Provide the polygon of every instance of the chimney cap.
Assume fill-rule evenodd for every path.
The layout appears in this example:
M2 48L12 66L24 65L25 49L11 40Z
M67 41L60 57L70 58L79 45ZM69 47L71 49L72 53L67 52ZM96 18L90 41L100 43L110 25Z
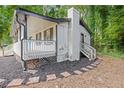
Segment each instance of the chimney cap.
M73 11L79 14L79 11L77 10L73 7L69 9L68 12Z

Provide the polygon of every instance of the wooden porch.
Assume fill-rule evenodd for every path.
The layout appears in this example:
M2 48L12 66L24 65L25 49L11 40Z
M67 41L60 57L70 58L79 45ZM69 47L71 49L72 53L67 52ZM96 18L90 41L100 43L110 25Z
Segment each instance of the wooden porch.
M46 57L55 56L56 54L56 42L54 41L48 41L34 40L22 40L21 45L21 51L23 59L26 60L34 59ZM13 46L17 48L20 44L21 43L17 43Z
M24 40L22 41L22 45L23 49L22 47L23 51L23 58L26 60L39 58L46 57L55 56L56 52L56 45L55 41L47 41L33 40Z

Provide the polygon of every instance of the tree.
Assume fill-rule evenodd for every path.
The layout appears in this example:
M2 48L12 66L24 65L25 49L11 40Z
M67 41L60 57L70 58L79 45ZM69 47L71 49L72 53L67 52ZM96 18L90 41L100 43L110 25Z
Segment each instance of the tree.
M3 57L4 55L4 48L6 44L10 44L12 41L9 35L10 31L11 24L12 12L12 7L7 6L9 7L5 6L0 6L0 47L2 51Z
M102 50L105 48L109 50L110 49L115 49L124 50L124 12L124 6L111 6L113 5L107 6L96 6L98 5L92 6L94 5L89 6L75 5L77 6L70 5L72 6L54 5L45 5L47 6L40 5L36 6L32 5L34 6L0 6L0 47L3 51L3 47L5 44L9 44L12 43L12 40L9 34L11 30L11 25L13 17L14 11L17 8L22 8L39 14L48 16L56 18L62 18L67 17L67 10L72 7L76 8L80 13L80 17L84 20L91 30L92 32L92 41L94 42L94 46L96 49L101 51ZM121 46L123 47L120 47Z

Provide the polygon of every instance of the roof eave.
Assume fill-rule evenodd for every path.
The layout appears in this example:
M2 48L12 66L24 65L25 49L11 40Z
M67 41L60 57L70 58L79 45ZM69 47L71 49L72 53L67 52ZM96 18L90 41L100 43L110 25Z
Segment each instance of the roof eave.
M66 22L70 22L70 19L68 18L62 18L64 19L60 18L60 21L58 17L58 19L56 18L54 18L42 15L29 11L21 9L17 9L16 12L17 13L21 13L21 14L33 16L39 18L53 22L57 23Z
M93 34L92 33L88 26L84 21L85 20L80 20L80 25L84 27L88 32L89 34ZM82 23L81 24L81 22L82 22Z

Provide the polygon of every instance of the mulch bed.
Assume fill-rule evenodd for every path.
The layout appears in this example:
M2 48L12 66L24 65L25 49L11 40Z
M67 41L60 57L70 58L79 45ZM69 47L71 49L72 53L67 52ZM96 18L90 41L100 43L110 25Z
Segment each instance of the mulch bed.
M51 87L64 88L62 87L67 88L71 88L69 87L73 88L78 87L84 88L82 87L88 88L86 87L91 88L100 88L102 87L107 88L111 87L112 89L112 87L117 88L115 87L119 88L123 88L124 86L124 60L122 59L117 59L106 56L102 56L104 57L100 57L100 60L102 60L100 64L94 69L79 75L72 75L66 78L59 78L53 81L43 82L41 82L37 84L32 84L27 86L25 85L19 87L47 87L47 88Z

